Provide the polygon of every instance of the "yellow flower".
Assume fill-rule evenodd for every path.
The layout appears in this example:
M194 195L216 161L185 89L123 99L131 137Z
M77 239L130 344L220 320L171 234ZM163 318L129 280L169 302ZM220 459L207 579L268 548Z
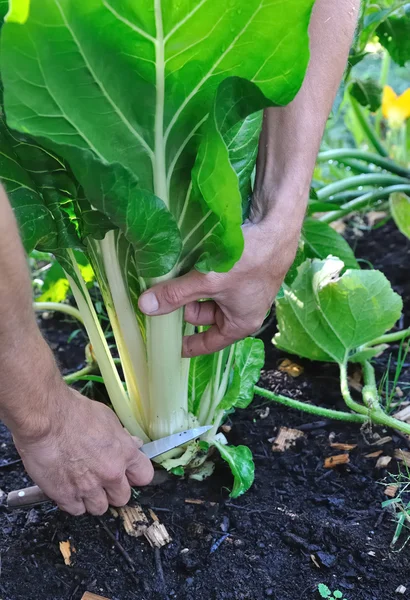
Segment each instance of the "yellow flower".
M392 128L400 127L410 115L410 87L405 92L398 96L390 86L385 86L383 89L382 104L382 112L384 117L388 120L389 124Z

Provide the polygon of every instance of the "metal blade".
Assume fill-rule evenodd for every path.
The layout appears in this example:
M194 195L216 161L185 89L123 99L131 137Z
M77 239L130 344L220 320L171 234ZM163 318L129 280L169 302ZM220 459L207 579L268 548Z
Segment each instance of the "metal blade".
M164 453L199 437L211 429L211 425L195 428L178 433L144 444L140 449L148 458L154 458Z

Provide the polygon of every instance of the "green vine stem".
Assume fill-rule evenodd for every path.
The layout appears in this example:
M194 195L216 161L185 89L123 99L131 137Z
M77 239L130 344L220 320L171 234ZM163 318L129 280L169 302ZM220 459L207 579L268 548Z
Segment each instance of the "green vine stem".
M320 162L325 162L332 160L343 162L343 159L351 159L360 160L377 166L387 171L403 177L410 178L410 171L403 166L399 165L389 158L385 158L377 154L357 149L347 148L340 148L342 149L337 149L320 152L317 159Z
M388 174L380 173L375 173L373 174L364 174L345 178L327 185L316 192L319 200L326 200L330 198L335 194L346 190L363 186L389 186L401 184L410 186L410 181L406 178Z
M340 377L340 382L341 392L344 400L347 406L353 411L362 415L366 415L369 421L369 412L366 406L360 404L353 400L350 394L348 380L347 367L347 363L339 363Z
M83 380L86 377L94 373L97 369L97 365L93 364L90 364L77 371L64 376L63 377L64 380L69 386L79 380Z
M384 157L388 157L389 153L380 141L375 131L366 117L362 108L356 100L352 97L350 97L351 104L355 115L365 135L369 141L380 155Z
M364 401L368 407L356 403L351 397L348 385L346 364L339 364L341 383L341 389L344 400L349 407L356 405L359 409L360 414L366 414L369 422L394 429L402 432L408 435L410 434L410 424L398 420L386 414L380 406L376 386L373 368L367 360L362 364L365 383L363 390L364 396Z
M381 336L373 340L366 345L366 347L370 347L375 346L382 344L386 344L402 340L410 336L410 328L388 334L386 334Z
M359 423L364 423L368 421L368 417L360 414L350 413L325 408L309 404L289 398L285 396L276 394L259 386L255 386L254 391L257 395L291 408L326 418Z
M408 184L393 185L380 190L375 190L367 192L357 198L346 203L341 206L340 210L335 211L331 211L320 217L319 220L326 223L330 223L341 218L350 213L365 208L370 204L379 200L389 194L396 192L401 192L410 193L410 183Z
M68 304L53 302L34 302L33 307L36 312L52 311L64 313L73 317L83 324L83 319L80 311L76 308Z

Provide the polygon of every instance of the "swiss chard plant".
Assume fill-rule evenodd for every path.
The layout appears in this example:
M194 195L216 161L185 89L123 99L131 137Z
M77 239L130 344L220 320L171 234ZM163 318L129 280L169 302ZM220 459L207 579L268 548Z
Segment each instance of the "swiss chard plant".
M54 253L67 275L113 407L126 428L146 442L201 423L213 426L203 441L167 458L163 465L178 472L203 465L210 445L216 446L235 474L234 496L246 491L253 479L253 462L248 447L229 447L216 434L227 410L248 405L264 359L262 341L248 338L217 354L190 359L181 358L182 337L193 333L193 327L184 322L182 310L150 319L138 310L138 297L150 286L195 268L201 271L228 271L240 257L243 249L242 223L247 213L263 108L290 102L302 83L308 60L308 26L313 0L290 0L285 3L262 0L197 0L137 2L130 0L13 0L1 32L1 67L5 118L1 124L0 173L17 216L26 250L36 248ZM83 251L92 265L112 327L125 381L121 380L73 250Z

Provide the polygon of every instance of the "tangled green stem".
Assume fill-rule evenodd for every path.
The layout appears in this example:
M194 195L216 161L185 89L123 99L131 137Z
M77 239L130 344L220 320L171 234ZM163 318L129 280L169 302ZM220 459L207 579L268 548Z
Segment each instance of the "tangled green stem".
M350 189L357 188L361 186L390 186L402 184L405 185L410 186L410 181L406 178L383 173L375 173L371 174L363 174L342 179L327 185L317 191L317 196L320 201L330 199L335 194ZM380 192L382 190L375 190Z
M318 156L318 162L326 162L330 160L334 160L344 162L343 159L351 159L360 160L377 166L385 170L400 176L403 177L410 178L410 171L404 167L395 163L392 159L383 157L375 153L365 151L351 148L343 148L339 149L335 149L321 152Z
M326 223L330 223L341 218L350 213L364 208L368 206L389 194L396 192L401 192L410 193L410 183L406 184L393 185L380 190L376 190L370 191L342 205L340 209L336 211L330 211L319 218L319 220Z

